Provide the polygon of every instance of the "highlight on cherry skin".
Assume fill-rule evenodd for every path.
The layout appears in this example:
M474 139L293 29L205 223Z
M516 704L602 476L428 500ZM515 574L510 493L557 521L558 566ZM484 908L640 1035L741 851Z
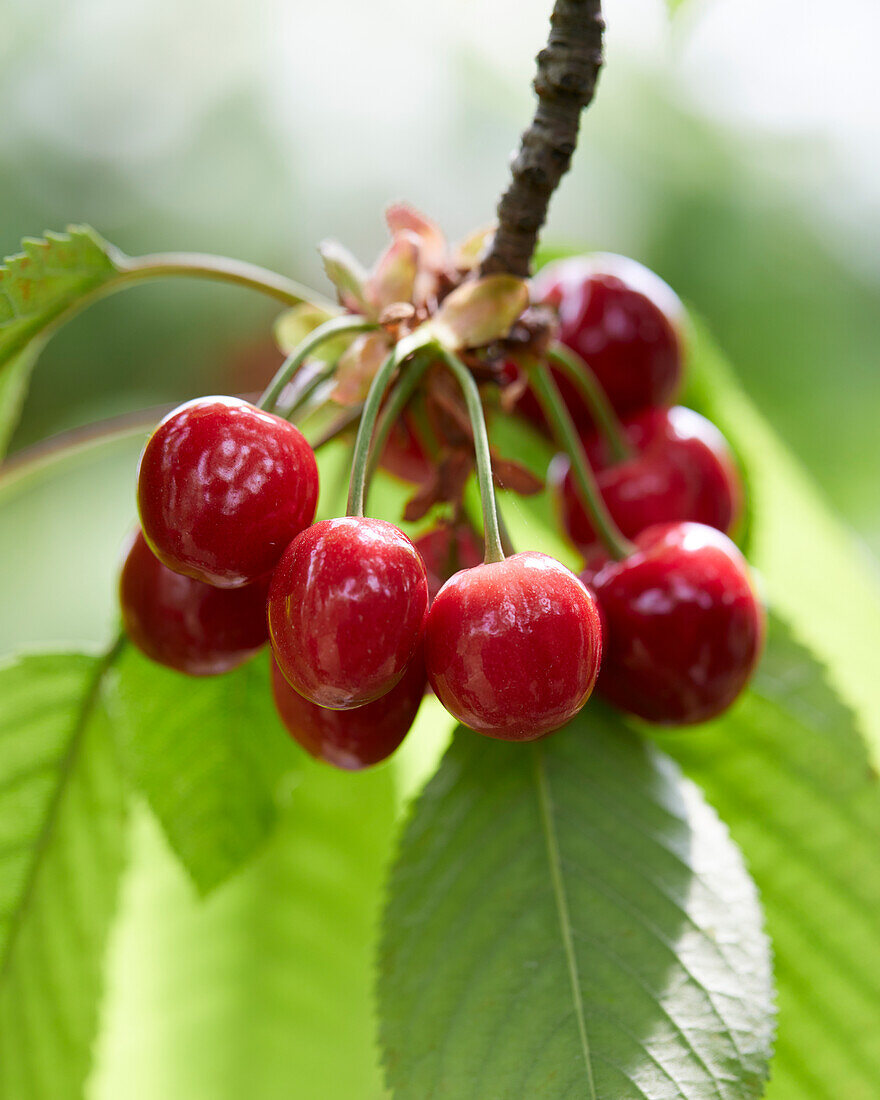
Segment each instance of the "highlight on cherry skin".
M119 594L123 625L128 638L150 659L186 675L201 677L226 673L253 657L268 641L265 606L268 585L266 581L235 589L222 589L174 572L161 563L150 550L141 531L137 530L129 541L120 575Z
M624 536L631 539L651 525L670 522L700 522L726 533L733 531L742 513L743 493L740 477L731 451L721 432L707 419L689 408L677 406L670 409L649 408L622 420L625 437L635 452L632 458L617 462L611 460L606 443L594 432L582 440L608 511ZM595 530L579 498L567 459L562 456L551 472L560 521L572 541L588 560L600 546Z
M684 345L684 308L678 296L660 277L633 259L615 255L598 253L567 258L546 265L532 280L532 300L553 307L559 319L559 340L588 363L616 412L623 414L670 403L678 391L682 377ZM554 372L559 388L579 429L588 430L593 420L581 396L561 373Z
M273 576L268 599L268 622L273 651L280 670L295 690L316 705L344 710L370 703L387 693L400 681L415 653L421 637L428 603L428 586L424 562L412 542L397 527L381 519L346 517L317 523L297 536L284 553Z
M615 706L648 721L665 725L693 725L719 716L734 702L749 680L760 656L765 632L765 615L745 559L729 538L717 530L701 524L685 523L651 526L637 537L635 552L623 561L610 561L585 577L597 595L602 610L605 650L597 692Z
M169 569L219 587L236 588L268 577L291 540L313 521L318 495L318 472L314 452L296 426L235 397L211 396L184 403L164 418L151 435L141 457L138 474L138 507L144 536L153 552Z
M278 714L291 736L313 757L346 770L359 770L376 764L387 758L397 749L412 726L424 695L426 676L423 657L420 648L409 663L402 678L388 693L370 703L349 710L332 710L310 702L291 687L273 658L272 665L272 692Z
M425 657L430 683L441 702L461 723L486 736L513 741L535 740L559 728L576 715L593 691L602 655L602 629L596 600L581 581L561 563L543 553L525 552L456 573L442 588L431 606L425 628Z

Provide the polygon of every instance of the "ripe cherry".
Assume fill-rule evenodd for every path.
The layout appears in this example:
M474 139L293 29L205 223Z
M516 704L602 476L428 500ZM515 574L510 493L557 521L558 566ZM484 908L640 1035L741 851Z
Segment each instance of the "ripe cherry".
M562 726L580 710L592 691L599 668L602 645L600 618L596 601L580 580L559 562L541 553L528 552L459 572L444 585L430 609L425 630L425 656L429 679L440 701L462 723L487 736L514 741L534 740Z
M429 593L429 602L433 601L443 584L454 574L462 569L475 567L483 561L483 543L468 523L449 524L444 522L426 533L414 542L425 563Z
M702 523L727 533L734 528L742 509L742 489L735 463L725 439L713 424L692 410L679 406L669 409L652 408L625 419L622 425L626 438L637 453L630 459L612 464L602 439L593 434L583 441L600 490L614 520L625 537L632 538L653 524L689 521ZM567 460L563 458L556 465L555 478L562 522L573 542L589 557L597 545L597 535L580 502Z
M532 299L554 306L558 313L561 341L586 361L618 413L628 413L650 406L668 404L679 386L683 355L681 330L684 313L680 300L666 283L638 262L621 256L598 254L556 261L540 271L533 281ZM585 430L592 422L588 409L570 382L561 375L556 375L563 395L578 427Z
M348 517L320 522L298 535L286 550L273 577L268 600L269 630L277 663L292 686L307 699L326 708L345 709L364 705L388 693L402 677L420 641L428 602L428 590L424 562L411 541L394 525L379 519Z
M343 769L356 770L375 764L387 758L397 749L412 725L424 694L426 679L423 657L419 649L400 681L385 695L363 706L347 710L332 710L309 702L291 687L273 660L272 687L275 704L284 725L300 745L314 757Z
M757 664L764 638L764 612L753 586L746 561L728 537L699 523L664 524L647 529L636 538L636 551L625 560L608 562L589 579L603 609L605 652L597 691L613 704L650 722L669 725L700 723L715 717L729 707L744 688Z
M210 676L228 672L249 658L266 643L268 636L266 620L266 581L233 590L223 590L171 571L153 555L139 530L131 541L120 576L120 601L125 632L133 643L152 660L190 676Z
M230 397L205 397L183 404L167 416L153 432L141 457L138 476L138 505L145 538L158 558L172 570L220 587L235 588L268 577L287 545L314 517L318 491L318 473L314 454L302 434L293 425L246 402Z

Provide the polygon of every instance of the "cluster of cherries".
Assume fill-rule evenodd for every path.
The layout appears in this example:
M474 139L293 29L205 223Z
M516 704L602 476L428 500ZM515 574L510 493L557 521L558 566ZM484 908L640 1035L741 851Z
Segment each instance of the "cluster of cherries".
M271 641L274 703L291 734L313 755L345 768L369 766L393 753L412 724L428 684L455 718L483 735L510 740L534 740L564 725L583 707L594 687L614 705L651 722L676 725L706 721L726 709L743 689L757 661L763 638L763 613L744 560L728 536L741 512L741 492L734 463L718 430L692 411L670 406L682 372L680 304L666 284L632 261L597 256L552 264L533 282L533 298L556 308L560 340L588 363L619 420L627 454L613 453L578 391L562 374L556 379L592 466L607 511L632 549L620 560L611 556L598 537L569 468L557 462L554 480L564 526L588 564L582 579L548 555L529 551L482 563L476 538L466 527L439 526L414 543L392 523L356 514L315 523L319 474L313 451L300 431L286 420L233 397L204 397L177 408L160 423L145 446L137 476L141 527L128 550L119 585L126 634L149 658L194 677L226 673ZM523 390L517 409L545 431L544 417L530 390Z

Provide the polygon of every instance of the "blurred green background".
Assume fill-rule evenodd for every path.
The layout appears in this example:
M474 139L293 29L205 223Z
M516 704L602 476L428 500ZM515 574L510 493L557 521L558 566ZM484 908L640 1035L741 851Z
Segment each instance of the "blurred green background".
M367 261L383 243L382 207L403 197L432 214L453 236L489 220L517 134L529 116L532 56L545 35L549 1L515 5L506 0L373 0L368 6L349 0L144 0L136 5L105 0L5 0L0 87L5 108L0 137L0 235L5 253L15 250L20 237L82 219L129 252L182 248L228 252L323 285L314 245L325 235L339 236ZM607 0L607 67L572 174L555 202L545 239L631 253L662 273L709 321L760 406L813 472L832 503L880 554L880 459L874 429L880 408L880 121L873 47L880 29L876 0L838 0L832 18L821 0L687 0L670 26L661 0ZM181 283L137 289L92 309L53 342L37 375L15 446L109 414L220 388L255 386L274 360L265 338L272 308L235 289Z

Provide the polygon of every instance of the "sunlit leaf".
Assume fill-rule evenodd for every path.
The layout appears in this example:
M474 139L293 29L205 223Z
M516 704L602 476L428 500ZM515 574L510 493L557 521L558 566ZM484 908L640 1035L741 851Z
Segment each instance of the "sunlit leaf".
M0 266L0 458L4 451L19 414L36 349L27 347L30 343L47 335L50 327L61 319L68 310L76 307L121 275L108 245L88 226L70 226L66 233L47 233L43 239L25 239L22 243L23 252L6 258Z
M77 1100L81 1097L97 1026L106 938L114 911L126 839L124 786L117 764L101 696L105 661L79 654L23 657L0 669L0 1100Z
M774 951L779 1007L779 1034L767 1100L825 1100L832 1097L865 1100L875 1097L880 1079L880 938L877 933L877 915L880 910L880 783L854 716L833 692L823 667L774 619L766 653L751 690L727 717L707 727L660 739L722 814L743 851L761 892Z
M209 892L245 863L265 841L276 821L276 794L302 763L277 719L272 701L265 655L224 676L193 679L156 665L129 645L111 675L111 709L127 767L136 785L145 793L174 850L202 892Z
M773 1030L769 952L755 890L726 831L695 789L668 759L639 741L608 711L592 703L568 728L535 745L504 745L463 730L413 810L389 889L379 976L381 1031L388 1081L396 1100L450 1097L460 1100L583 1097L593 1100L730 1100L762 1095Z

